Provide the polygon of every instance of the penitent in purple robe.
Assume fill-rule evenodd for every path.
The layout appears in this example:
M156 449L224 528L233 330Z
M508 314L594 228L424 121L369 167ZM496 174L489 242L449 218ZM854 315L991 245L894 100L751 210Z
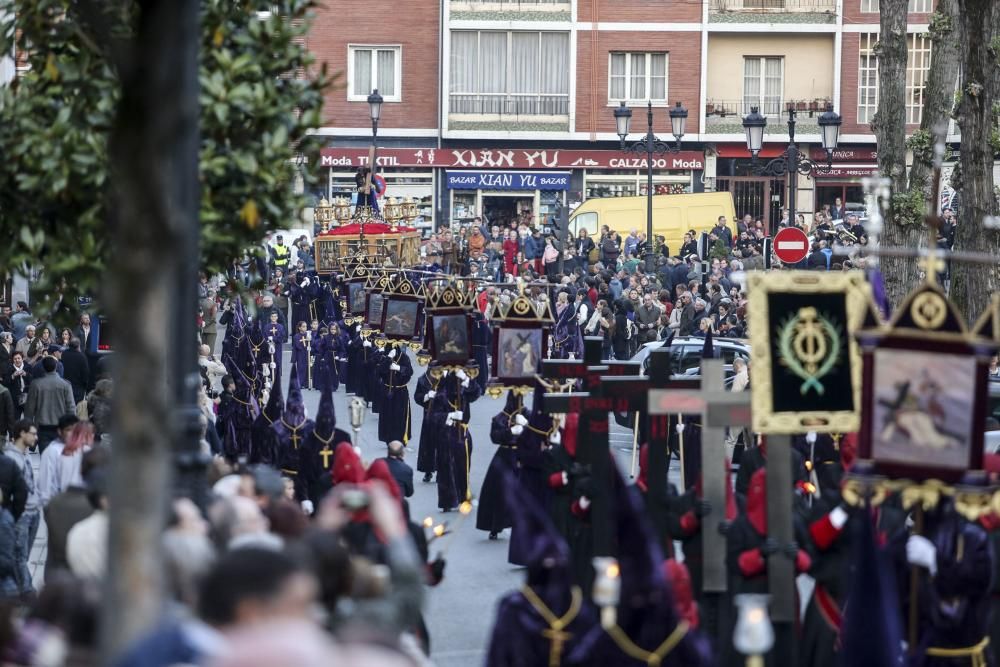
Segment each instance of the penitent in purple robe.
M583 591L572 585L569 548L549 519L546 512L509 472L503 475L503 492L508 511L530 539L523 549L527 575L524 587L505 596L499 604L486 662L486 667L514 667L557 664L565 664L569 655L595 625L595 615L592 607L584 598ZM555 631L540 611L539 604L555 617L564 619L565 627ZM534 595L530 599L526 594L527 589ZM615 663L604 663L609 667Z
M413 374L412 364L404 347L398 347L380 357L378 364L378 376L383 388L384 395L382 399L379 414L378 433L380 441L387 443L396 440L408 445L411 435L411 405L408 384ZM393 369L393 365L399 366L398 370Z
M461 382L455 374L449 374L440 384L439 396L447 402L447 411L431 413L441 436L438 441L437 468L438 507L445 511L457 508L464 501L471 500L470 471L473 443L468 427L470 411L468 406L482 395L479 386L469 378ZM448 414L453 411L463 412L462 420L449 420Z
M516 417L521 415L526 417L521 397L512 392L508 392L505 409L493 417L490 432L491 440L498 448L485 475L478 501L476 529L495 534L513 525L512 517L506 506L504 486L504 477L516 471L516 444L519 437L511 431L517 425Z

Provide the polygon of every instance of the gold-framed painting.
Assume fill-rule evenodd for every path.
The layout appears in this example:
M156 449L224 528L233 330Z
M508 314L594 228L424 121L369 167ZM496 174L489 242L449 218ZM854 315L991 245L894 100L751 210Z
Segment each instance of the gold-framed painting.
M856 431L860 428L862 370L860 350L853 333L862 327L870 310L871 289L861 272L780 271L748 274L748 323L750 328L752 413L753 429L759 433L790 434L809 432L843 433Z

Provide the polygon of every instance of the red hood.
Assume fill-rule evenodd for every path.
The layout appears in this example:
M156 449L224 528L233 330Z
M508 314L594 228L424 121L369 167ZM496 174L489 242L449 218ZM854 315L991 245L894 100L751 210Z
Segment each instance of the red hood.
M562 436L562 443L564 448L571 457L576 458L577 441L579 426L579 415L575 413L566 415Z
M849 470L857 458L858 446L858 433L847 433L842 438L840 444L840 451L841 463L844 470Z
M687 567L674 559L668 559L663 562L663 574L670 584L674 598L674 606L679 616L688 623L691 628L696 630L700 623L698 606L694 599L691 578Z
M747 494L746 509L747 518L758 534L767 535L766 476L766 468L762 468L753 473Z
M347 483L352 484L361 484L365 478L365 470L361 459L350 444L343 442L336 447L334 464L331 475L333 484Z
M731 481L731 466L730 462L727 458L725 461L726 479L726 485L725 489L726 495L726 503L725 520L732 521L737 517L737 510L733 488ZM703 498L702 478L700 474L695 484L695 493L697 498Z
M646 493L648 490L648 463L649 449L648 444L643 444L640 450L639 463L639 474L636 483L642 493Z

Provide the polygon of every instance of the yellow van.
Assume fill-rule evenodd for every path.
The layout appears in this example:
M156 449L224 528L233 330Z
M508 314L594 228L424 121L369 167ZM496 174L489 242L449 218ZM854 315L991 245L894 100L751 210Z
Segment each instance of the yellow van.
M708 231L714 226L719 216L724 216L735 240L735 211L732 195L728 192L703 193L667 195L653 195L653 235L662 235L672 254L676 255L683 244L683 234L692 229L697 232ZM600 230L605 224L625 238L633 228L644 234L647 228L647 198L643 196L592 198L585 201L570 214L569 229L574 238L584 229L598 242Z

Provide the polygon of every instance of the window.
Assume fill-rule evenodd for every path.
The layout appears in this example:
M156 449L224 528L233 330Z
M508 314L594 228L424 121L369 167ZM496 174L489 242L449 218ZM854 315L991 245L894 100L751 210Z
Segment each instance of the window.
M931 39L927 33L911 33L908 37L908 49L906 75L905 110L905 123L910 124L920 124L922 115L923 97L929 70L931 54ZM877 32L860 34L858 100L858 123L868 123L872 121L878 106L878 62L873 50L878 38Z
M879 36L875 33L860 34L860 47L858 103L858 123L871 123L877 109L878 82L877 59L872 50Z
M668 53L610 53L608 95L609 102L643 102L647 101L667 103L667 77Z
M923 97L929 72L931 56L931 37L925 33L914 33L909 35L906 77L906 123L911 124L920 124L923 106Z
M400 90L401 86L401 62L399 46L349 46L348 71L348 100L353 101L365 101L372 90L377 89L386 102L401 102Z
M569 101L569 34L564 32L453 31L451 35L450 76L450 114L568 115Z
M909 0L908 7L908 13L930 13L933 11L932 0ZM866 13L879 13L879 0L861 0L861 12Z
M779 116L782 111L783 77L783 57L762 57L754 56L744 58L743 99L743 108L740 115L748 114L752 107L758 107L762 115L769 116Z

